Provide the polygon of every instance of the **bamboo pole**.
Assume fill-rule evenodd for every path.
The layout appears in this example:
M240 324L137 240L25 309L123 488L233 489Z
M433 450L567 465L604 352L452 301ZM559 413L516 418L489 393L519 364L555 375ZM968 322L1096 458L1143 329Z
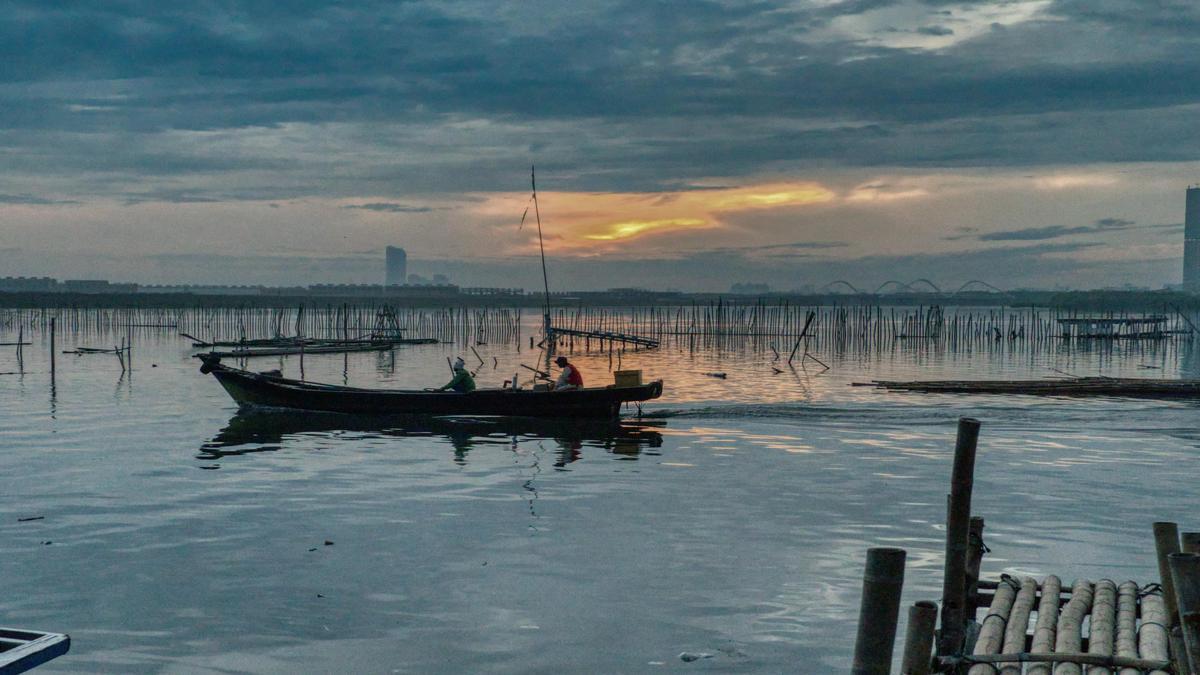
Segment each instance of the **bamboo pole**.
M1005 629L1003 644L1000 651L1008 653L1020 652L1025 649L1026 637L1029 619L1036 599L1037 589L1037 582L1032 578L1026 577L1022 582L1013 604ZM1021 675L1021 667L1019 663L1002 664L999 675Z
M1096 583L1091 614L1089 637L1088 654L1106 656L1114 656L1115 618L1117 599L1117 586L1112 580L1102 579ZM1099 673L1096 669L1089 669L1089 675L1094 672ZM1113 671L1109 670L1108 675Z
M1184 644L1190 669L1194 673L1200 670L1200 555L1192 553L1172 553L1168 558L1176 599L1176 605L1179 615Z
M931 652L934 639L937 616L937 604L930 601L919 601L910 606L901 671L902 675L930 675L932 666Z
M971 499L975 458L980 422L974 419L964 417L959 420L951 482L951 492L947 499L947 521L941 617L941 635L938 645L938 654L953 655L961 653L964 638L965 612L966 570Z
M1200 554L1200 532L1184 532L1180 534L1181 540L1181 551L1185 553L1193 553Z
M1035 653L1044 653L1052 651L1056 641L1057 627L1060 610L1061 581L1057 576L1051 575L1043 580L1041 588L1041 596L1037 611L1038 615L1030 650ZM1027 675L1048 675L1050 671L1050 664L1036 664L1030 667Z
M1167 612L1168 627L1172 628L1178 625L1178 613L1172 577L1168 560L1168 555L1180 552L1180 543L1177 523L1159 520L1152 525L1161 584L1164 591L1163 597Z
M972 655L993 655L1001 652L1005 642L1006 629L1016 594L1015 583L1006 579L1006 583L1001 583L996 590L987 614L982 621ZM995 672L995 667L987 664L977 664L970 668L967 675L988 675Z
M1091 607L1093 594L1091 582L1084 578L1073 583L1071 598L1060 614L1054 651L1061 654L1069 653L1076 654L1080 652L1082 641L1082 626L1084 618L1088 615ZM1058 662L1053 671L1054 675L1082 675L1082 669L1077 662Z
M965 570L964 603L964 616L971 618L976 616L979 604L977 595L982 559L986 548L983 541L984 517L972 516L969 521L967 558Z
M1141 598L1141 615L1142 623L1138 630L1138 653L1142 658L1167 660L1169 640L1167 625L1167 610L1163 595L1157 593L1148 593ZM1174 658L1177 666L1186 663L1184 655L1176 652ZM1166 675L1165 667L1151 671L1150 675ZM1177 667L1176 673L1188 672Z
M1124 658L1135 658L1139 656L1137 641L1137 619L1138 587L1136 583L1131 581L1125 581L1117 589L1116 629L1115 644L1115 655ZM1119 675L1140 675L1140 670L1133 668L1127 667L1120 670Z
M902 548L872 548L868 550L863 580L863 588L852 673L856 675L889 675L890 671L903 581L906 553Z

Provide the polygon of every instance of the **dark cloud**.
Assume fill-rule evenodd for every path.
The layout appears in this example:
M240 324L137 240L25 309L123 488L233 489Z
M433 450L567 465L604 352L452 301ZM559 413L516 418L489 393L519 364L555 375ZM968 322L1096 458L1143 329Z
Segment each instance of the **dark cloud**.
M341 207L347 209L356 209L392 213L426 213L434 211L435 207L423 206L416 206L402 203L382 202L374 202L365 204L349 205Z
M82 203L74 200L60 200L41 197L29 194L4 194L0 193L0 204L37 205L74 205Z
M1155 5L1114 0L1058 0L1037 18L933 50L894 47L842 33L806 37L838 20L902 4L886 0L854 0L807 8L779 0L730 3L703 0L687 5L608 0L577 9L540 1L497 9L493 4L364 1L346 5L302 1L281 7L218 3L182 5L129 0L117 4L10 2L22 20L0 24L0 149L19 159L4 170L26 175L88 168L92 180L133 182L146 177L189 176L192 180L257 171L260 192L295 181L322 195L366 194L378 187L507 189L508 175L532 153L561 163L573 188L628 189L691 176L740 176L772 163L863 166L984 166L1116 161L1180 161L1200 159L1200 148L1177 141L1190 133L1199 96L1200 60L1189 37L1200 24L1200 12L1184 2ZM897 31L947 38L963 32L964 12L979 3L927 2L929 20ZM337 152L308 152L305 145L322 145L331 124L350 134ZM247 130L289 140L282 146L220 135ZM365 148L394 153L396 164L365 156ZM1089 57L1097 34L1116 47Z
M1055 239L1076 235L1104 233L1131 229L1137 227L1136 222L1119 218L1110 217L1097 220L1093 225L1071 227L1058 225L997 231L980 234L972 234L974 228L968 228L964 233L943 237L946 240L958 240L970 238L980 241L1035 241Z

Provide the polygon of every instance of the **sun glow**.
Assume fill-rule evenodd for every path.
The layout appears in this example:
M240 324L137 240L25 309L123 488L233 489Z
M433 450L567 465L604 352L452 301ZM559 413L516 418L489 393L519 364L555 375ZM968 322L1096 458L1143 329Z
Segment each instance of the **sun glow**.
M629 238L651 230L670 228L675 229L701 227L706 224L704 220L683 218L684 219L671 219L647 221L635 221L616 223L607 226L609 232L584 235L586 239L608 241Z
M753 211L795 208L834 202L838 195L817 182L777 182L755 185L709 188L649 193L600 193L560 192L538 193L539 203L543 217L553 213L554 232L560 236L547 240L547 247L560 251L573 250L592 250L603 244L615 245L645 237L724 227L735 214ZM521 214L530 196L510 194L480 196L481 200L473 209L479 216L503 217Z

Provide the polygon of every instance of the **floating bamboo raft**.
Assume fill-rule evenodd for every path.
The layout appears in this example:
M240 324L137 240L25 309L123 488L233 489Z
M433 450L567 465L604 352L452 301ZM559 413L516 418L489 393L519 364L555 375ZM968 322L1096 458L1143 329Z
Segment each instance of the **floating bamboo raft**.
M207 352L195 355L196 359L205 356L215 356L225 358L246 358L306 354L350 353L356 352L385 351L393 348L394 342L387 342L375 344L370 343L302 345L286 347L270 347Z
M1003 675L1048 675L1052 673L1081 673L1080 665L1127 669L1132 673L1148 672L1163 675L1170 666L1167 610L1160 584L1141 586L1131 580L1125 582L1077 580L1066 590L1057 576L1049 576L1039 582L1029 577L1020 580L1005 575L998 581L980 581L981 598L992 598L970 654L939 659L943 666L969 666L968 675L999 673ZM1027 633L1030 621L1036 621L1033 634ZM1089 616L1090 620L1085 639L1084 622ZM1113 672L1094 669L1089 672Z
M556 337L562 336L573 338L596 339L602 346L605 342L627 344L650 349L657 348L660 344L659 340L642 336L602 330L579 330L563 328L552 326L550 330L551 334Z
M1200 578L1200 532L1180 532L1175 522L1157 522L1153 524L1154 547L1158 560L1159 583L1075 580L1067 590L1058 576L1050 575L1039 580L1002 575L998 581L981 581L979 573L986 548L983 542L984 519L970 515L979 421L963 417L959 423L947 503L946 542L941 606L925 599L911 605L900 673L907 675L950 673L957 675L1148 675L1200 673ZM853 675L890 675L907 551L895 547L869 548L863 578L863 593L852 671Z
M1072 378L1029 380L977 380L971 381L943 380L921 381L874 381L852 385L875 387L888 390L930 393L1000 394L1055 396L1100 396L1146 398L1177 398L1181 399L1200 398L1200 380L1180 380L1133 378L1081 377Z

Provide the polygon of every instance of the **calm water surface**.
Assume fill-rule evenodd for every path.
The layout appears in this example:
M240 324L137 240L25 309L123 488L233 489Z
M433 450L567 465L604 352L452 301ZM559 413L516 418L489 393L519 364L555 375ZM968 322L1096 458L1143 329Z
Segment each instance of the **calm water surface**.
M985 571L1148 580L1156 577L1149 523L1166 519L1195 530L1200 409L1193 403L890 394L848 385L866 379L1078 375L1200 376L1196 348L1186 343L1126 345L1112 350L1059 346L1032 351L1002 342L950 353L904 343L880 353L815 351L831 367L773 371L769 343L673 341L660 351L574 356L590 383L610 382L612 368L636 368L667 381L665 398L645 407L646 417L616 425L468 419L359 419L317 415L241 414L212 378L200 375L186 340L151 330L135 336L133 373L123 376L113 355L59 356L55 388L51 388L44 337L36 334L20 368L10 347L0 354L0 579L0 624L70 632L73 650L44 668L46 672L178 673L743 672L844 672L851 654L865 549L882 544L910 551L904 602L939 597L944 510L956 418L970 414L983 420L974 510L987 518ZM444 383L447 356L475 357L463 345L429 345L380 354L308 356L305 378L365 386L422 387ZM481 385L497 385L538 355L513 345L479 345ZM250 367L300 375L298 358L254 360ZM64 334L59 347L103 346L114 337ZM681 652L712 655L686 664Z

